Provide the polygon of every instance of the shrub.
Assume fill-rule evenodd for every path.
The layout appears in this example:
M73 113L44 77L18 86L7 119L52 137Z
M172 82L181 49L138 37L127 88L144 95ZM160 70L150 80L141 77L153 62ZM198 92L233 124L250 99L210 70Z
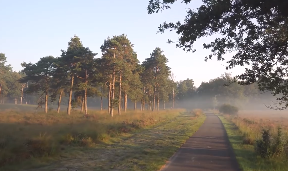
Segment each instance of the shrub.
M284 136L282 130L283 129L279 127L278 129L278 133L276 138L275 141L274 146L273 144L273 149L272 149L274 154L272 155L276 156L280 156L284 153L285 147L284 138L283 138Z
M280 128L278 128L278 133L276 137L274 138L272 138L272 136L270 132L270 130L263 130L262 135L262 139L256 141L255 147L255 151L257 155L261 156L263 158L270 158L275 157L282 156L285 151L285 144L283 140L283 136L282 129Z
M191 115L192 114L196 117L198 117L203 114L203 111L200 109L194 109L191 111Z
M226 104L224 104L219 107L219 112L224 114L228 114L235 115L237 114L239 109L236 107L232 105Z
M256 154L261 156L263 158L270 158L272 153L271 148L271 135L269 130L263 130L262 135L262 139L258 140L256 140L255 149Z

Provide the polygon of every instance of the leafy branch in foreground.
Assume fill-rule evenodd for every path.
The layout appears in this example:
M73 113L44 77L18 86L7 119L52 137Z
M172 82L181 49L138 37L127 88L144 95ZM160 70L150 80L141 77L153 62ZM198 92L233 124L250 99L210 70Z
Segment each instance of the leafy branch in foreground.
M288 107L288 83L286 79L288 75L288 62L287 58L288 52L288 12L286 8L288 5L288 1L284 0L271 1L267 0L224 0L220 1L216 0L202 0L203 4L195 10L189 9L183 22L170 23L165 22L159 27L159 31L163 34L165 30L176 31L180 36L176 46L186 51L196 51L193 46L197 39L216 34L220 35L211 42L203 44L203 48L211 50L211 54L205 57L205 60L210 59L214 56L219 60L225 60L223 56L229 52L236 51L230 60L227 61L226 69L231 69L237 66L245 66L247 67L244 73L236 76L240 84L251 84L257 82L261 90L267 90L272 91L273 95L280 95L279 99L279 105L278 109L283 109ZM148 13L150 14L159 12L161 10L167 9L178 0L149 0ZM187 4L192 0L184 0L183 2Z

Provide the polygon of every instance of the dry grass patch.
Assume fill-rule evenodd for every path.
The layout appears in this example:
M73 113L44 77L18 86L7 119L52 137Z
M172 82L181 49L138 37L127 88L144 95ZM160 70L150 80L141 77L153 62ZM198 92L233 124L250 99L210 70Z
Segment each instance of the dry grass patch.
M112 118L105 112L101 111L91 111L88 117L86 117L76 111L69 116L64 113L58 114L54 112L49 112L48 114L31 112L26 111L12 110L5 109L5 111L0 113L0 170L5 170L16 163L31 159L38 161L44 160L48 158L53 160L60 156L64 152L72 148L80 148L84 147L90 148L98 145L110 143L113 139L122 135L136 131L141 129L150 127L176 117L182 110L151 112L129 111L126 114L118 115Z
M221 119L225 127L229 137L230 142L232 145L238 161L244 171L256 171L261 170L266 171L267 170L281 171L288 170L288 166L285 164L288 160L288 116L284 113L288 111L275 111L272 110L268 111L243 111L239 112L238 116L224 115L221 116Z
M73 156L69 156L65 155L65 158L59 159L58 162L50 164L46 166L37 168L29 171L48 171L52 170L57 171L62 171L66 170L75 171L107 171L111 170L124 171L152 171L159 170L166 162L193 133L196 132L205 120L205 115L201 115L197 117L193 114L189 112L185 112L180 114L173 118L168 119L152 127L140 130L131 134L126 134L113 142L114 143L106 144L85 150L78 151L77 155Z

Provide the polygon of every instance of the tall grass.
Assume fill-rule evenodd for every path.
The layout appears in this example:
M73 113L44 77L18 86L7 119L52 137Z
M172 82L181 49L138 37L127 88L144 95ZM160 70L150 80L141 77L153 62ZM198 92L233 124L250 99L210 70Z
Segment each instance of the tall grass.
M286 122L282 122L280 117L277 119L266 118L262 118L261 115L260 116L251 118L243 116L238 116L224 115L226 119L227 119L232 122L236 125L243 135L243 143L253 145L254 143L257 139L261 139L263 129L267 129L270 130L271 134L276 136L278 131L278 127L284 128L283 129L284 133L283 131L285 137L288 137L288 121Z
M151 126L176 117L183 110L171 110L155 112L145 111L146 112L136 111L129 111L124 114L111 117L104 111L91 111L87 117L80 113L75 111L69 116L64 113L57 113L51 111L47 114L39 112L38 113L26 111L4 109L6 110L0 113L0 167L5 165L14 163L31 158L40 158L58 155L69 146L80 147L92 147L100 143L109 143L112 137L116 137L120 135Z
M268 171L274 170L275 171L282 171L287 170L288 152L288 120L286 116L279 112L271 111L247 111L243 112L241 111L237 116L225 115L221 115L220 117L228 134L229 140L234 150L237 159L243 171L259 170Z

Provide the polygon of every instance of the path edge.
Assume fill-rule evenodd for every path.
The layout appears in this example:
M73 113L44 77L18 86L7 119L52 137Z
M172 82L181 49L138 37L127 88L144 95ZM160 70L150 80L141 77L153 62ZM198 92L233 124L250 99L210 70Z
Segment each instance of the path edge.
M178 148L178 150L175 151L173 155L169 158L163 166L161 166L161 168L157 171L164 171L164 169L166 169L169 165L170 167L171 161L172 161L179 155L176 155L179 149L180 149L181 149L184 144L186 144L187 140L189 140L202 126L206 120L207 119L206 114L207 113L204 113L205 117L206 117L202 124L198 129L198 130L194 132L190 137L189 135L189 139L188 137L185 142Z
M221 125L225 131L224 130L225 137L228 141L228 148L230 149L229 152L232 157L231 157L234 163L236 163L236 166L237 170L242 171L244 170L242 169L241 169L240 165L237 159L233 148L228 135L225 127L222 121L219 116L219 114L214 113L214 115L216 115L221 122Z

